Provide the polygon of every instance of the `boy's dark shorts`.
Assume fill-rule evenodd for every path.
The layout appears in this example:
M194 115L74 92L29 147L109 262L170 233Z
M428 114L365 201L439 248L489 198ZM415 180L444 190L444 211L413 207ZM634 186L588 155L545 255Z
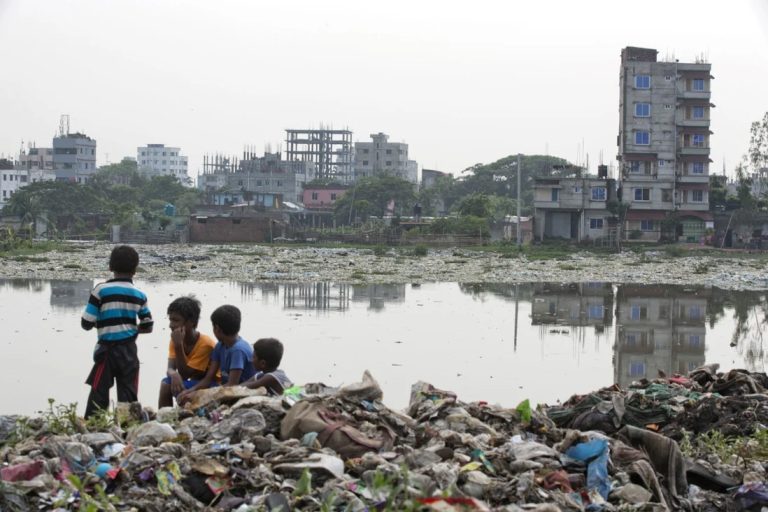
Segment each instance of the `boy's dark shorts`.
M138 376L140 364L135 339L122 342L116 342L98 343L93 354L94 365L86 381L90 385L97 388L101 386L111 387L114 380L123 380L127 378L131 381Z

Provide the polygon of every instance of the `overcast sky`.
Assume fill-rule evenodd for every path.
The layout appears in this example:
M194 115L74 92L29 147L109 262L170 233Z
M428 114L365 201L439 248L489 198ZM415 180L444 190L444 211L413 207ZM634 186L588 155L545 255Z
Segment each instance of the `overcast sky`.
M192 0L0 0L0 153L17 154L22 140L49 147L61 114L70 114L70 128L97 139L99 165L135 155L137 146L153 143L180 146L189 159L191 176L197 175L204 153L240 154L246 144L255 146L260 154L269 143L274 151L284 143L286 128L317 128L322 125L353 130L355 141L369 140L369 134L381 131L410 145L410 155L420 166L456 173L477 162L487 163L513 153L556 155L578 163L588 154L590 167L615 161L618 120L620 50L626 46L649 47L687 63L702 55L713 65L712 168L721 171L724 158L730 171L747 149L750 125L768 110L768 0L646 0L642 2L550 0L528 1L345 1L323 0L264 1Z

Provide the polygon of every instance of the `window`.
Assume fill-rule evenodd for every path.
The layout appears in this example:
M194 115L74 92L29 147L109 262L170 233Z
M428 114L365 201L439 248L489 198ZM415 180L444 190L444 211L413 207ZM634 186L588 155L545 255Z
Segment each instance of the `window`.
M364 160L363 163L364 166L368 166L369 165L369 161L368 160Z
M650 117L651 106L649 103L635 103L635 117Z
M702 317L702 312L701 307L697 305L694 305L689 307L688 314L688 318L692 320L700 320Z
M694 91L701 92L705 91L705 83L704 79L693 79L692 82L692 90Z
M635 144L640 145L650 145L650 133L647 131L636 131L635 134Z
M593 201L602 201L606 200L606 188L604 187L593 187L591 190L591 197Z
M632 377L636 377L645 376L646 372L646 363L641 361L631 361L629 368L629 375Z
M663 189L661 190L662 202L672 202L672 189Z
M551 189L551 201L555 202L559 200L559 189Z
M702 190L694 190L692 191L691 192L691 201L694 202L703 202L704 199Z
M282 182L281 180L277 180L276 182L276 186L278 187L282 187Z
M665 104L664 106L665 110L670 110L672 109L672 105L670 104Z
M27 182L27 176L23 175L19 177L21 182Z
M691 168L693 174L703 174L704 172L704 163L702 162L693 162Z
M241 220L243 219L232 219L232 223L235 224L241 224Z
M363 154L367 154L369 153L369 149L365 148L362 150Z
M258 187L262 186L262 181L260 180L256 180L256 186L260 186Z
M312 192L312 195L311 193L312 200L318 200L318 193L316 192Z
M665 79L666 81L670 81L672 80L672 76L670 75L665 75Z
M693 106L691 112L691 117L694 119L703 119L704 117L704 107L700 106Z
M688 346L692 348L696 348L701 347L701 339L700 335L696 334L692 334L688 336Z
M638 89L650 89L650 75L635 75L635 87Z
M386 161L386 166L392 166L392 161Z
M658 160L658 164L657 162L658 167L664 167L665 163L665 160Z
M639 201L650 201L650 188L635 188L634 191L634 200Z
M669 305L660 305L659 307L659 311L658 316L659 320L668 320L669 318L670 308L669 310Z
M588 315L590 319L602 319L604 315L604 307L601 305L590 305L588 309Z
M337 194L335 193L331 193L330 196L331 200L334 201L337 199Z
M654 229L654 221L652 220L641 220L641 225L640 227L641 231L653 231Z
M197 219L197 223L199 224L203 224L207 223L207 218L205 217L198 217Z
M644 320L648 318L647 311L647 307L640 305L632 305L630 312L632 320Z
M391 149L387 149L386 152L386 154L390 155L391 153L392 155L392 151Z
M638 334L633 332L627 332L625 336L625 345L634 346L638 344Z
M590 218L590 229L603 229L603 223L604 219L602 218Z
M692 146L695 147L704 147L705 143L705 136L702 134L694 134L692 137Z

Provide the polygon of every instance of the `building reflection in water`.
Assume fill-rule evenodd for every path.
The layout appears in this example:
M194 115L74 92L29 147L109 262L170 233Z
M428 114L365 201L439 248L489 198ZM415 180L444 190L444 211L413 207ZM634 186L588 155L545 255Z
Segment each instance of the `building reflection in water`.
M370 310L379 311L383 310L386 303L404 303L406 294L406 284L373 284L369 285L352 285L352 302L368 302Z
M683 374L705 363L706 314L708 301L713 293L711 288L688 288L670 285L658 286L632 285L619 285L616 297L616 311L617 325L614 352L614 380L625 388L633 381L644 378L652 379L658 377L660 372L669 375L677 373Z
M329 311L346 311L349 307L351 286L347 284L338 284L326 282L303 284L285 284L283 288L283 305L285 309L295 309Z
M605 327L613 325L613 304L614 296L613 287L610 283L598 282L587 282L585 283L538 283L534 285L534 289L531 309L532 313L532 325L560 325L574 327L595 327L597 333L602 333Z
M88 300L93 284L93 280L79 280L75 281L63 280L50 280L50 304L53 308L70 309L82 309Z

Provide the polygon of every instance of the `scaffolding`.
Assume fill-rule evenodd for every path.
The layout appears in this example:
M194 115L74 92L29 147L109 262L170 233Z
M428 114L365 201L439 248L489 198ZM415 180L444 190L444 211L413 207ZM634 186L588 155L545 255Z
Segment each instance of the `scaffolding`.
M288 161L307 161L314 162L317 166L317 177L321 179L334 179L344 183L348 183L354 180L352 157L353 153L352 132L348 130L334 130L321 127L320 129L310 129L304 130L286 129L286 142L287 146L286 157Z

